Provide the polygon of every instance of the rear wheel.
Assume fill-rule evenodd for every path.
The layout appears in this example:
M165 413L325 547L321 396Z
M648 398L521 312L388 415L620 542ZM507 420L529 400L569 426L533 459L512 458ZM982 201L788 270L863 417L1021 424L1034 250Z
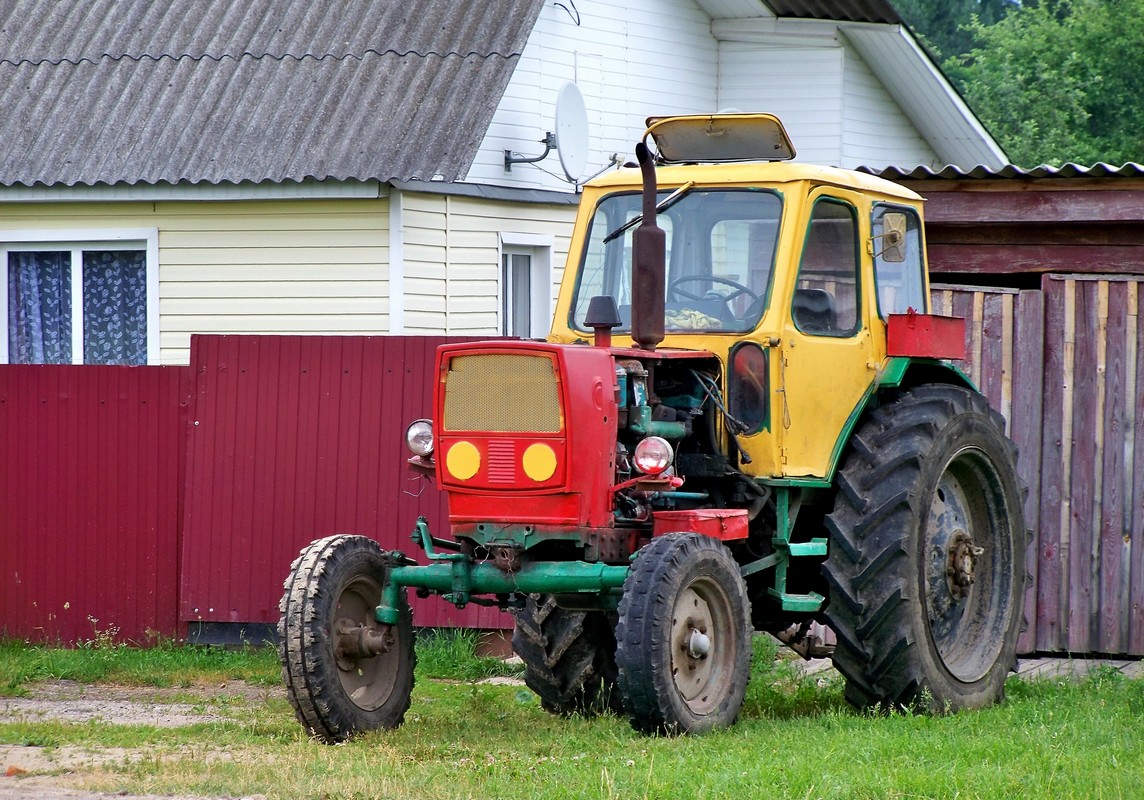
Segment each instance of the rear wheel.
M377 623L375 616L386 574L386 564L378 544L367 537L340 535L316 541L302 551L292 566L280 604L279 653L288 697L300 722L314 736L328 743L342 742L364 731L395 728L400 725L410 704L415 662L411 617L404 592L400 593L397 625Z
M749 677L752 633L746 590L737 564L722 542L692 533L675 533L658 537L638 552L625 582L616 632L617 640L618 687L633 727L643 732L698 733L732 724L739 715Z
M875 411L855 434L837 478L838 489L834 509L826 518L831 550L823 570L831 591L825 615L839 640L832 659L847 681L846 698L858 707L883 706L943 711L984 706L1000 699L1008 672L1013 667L1022 618L1026 537L1022 510L1023 495L1016 472L1016 448L1003 432L1004 423L979 394L959 387L936 385L911 389Z
M513 649L525 664L525 683L540 697L542 706L551 713L593 715L607 711L621 711L616 685L614 621L603 611L577 611L561 608L551 595L529 595L524 608L514 614L516 625L513 635Z

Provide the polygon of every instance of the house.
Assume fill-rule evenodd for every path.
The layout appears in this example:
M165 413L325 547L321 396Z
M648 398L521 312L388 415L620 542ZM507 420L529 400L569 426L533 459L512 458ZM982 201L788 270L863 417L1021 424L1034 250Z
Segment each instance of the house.
M698 113L731 107L782 115L804 160L849 166L1001 166L1004 155L885 1L863 0L827 4L806 0L490 0L479 3L366 0L333 7L296 0L98 0L69 4L13 0L0 13L0 258L7 275L0 283L0 363L186 364L192 333L545 334L577 197L575 184L626 159L649 114ZM587 121L580 174L567 175L547 144L562 86L576 85Z

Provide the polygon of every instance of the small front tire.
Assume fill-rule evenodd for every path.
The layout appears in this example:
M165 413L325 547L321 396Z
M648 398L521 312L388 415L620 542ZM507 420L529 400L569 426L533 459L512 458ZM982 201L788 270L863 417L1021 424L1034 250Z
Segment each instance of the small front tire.
M378 543L363 536L338 535L318 540L301 551L285 581L278 626L279 654L288 697L301 724L315 737L327 743L339 743L367 731L399 727L410 704L415 661L411 615L404 592L399 593L398 622L393 626L377 622L375 614L386 578L387 566Z
M692 533L674 533L658 537L638 552L624 585L616 632L617 640L618 687L633 728L646 733L701 733L733 724L740 711L749 679L752 629L745 586L735 559L720 541Z

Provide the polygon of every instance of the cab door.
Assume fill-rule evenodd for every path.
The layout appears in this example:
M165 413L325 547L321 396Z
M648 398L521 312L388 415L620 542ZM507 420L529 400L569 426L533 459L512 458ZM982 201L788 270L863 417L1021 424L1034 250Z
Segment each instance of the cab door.
M874 378L876 367L862 282L863 242L861 197L843 190L822 188L811 194L803 244L795 281L788 289L789 310L779 346L778 389L774 423L779 435L783 477L794 478L826 478L840 433L863 399Z

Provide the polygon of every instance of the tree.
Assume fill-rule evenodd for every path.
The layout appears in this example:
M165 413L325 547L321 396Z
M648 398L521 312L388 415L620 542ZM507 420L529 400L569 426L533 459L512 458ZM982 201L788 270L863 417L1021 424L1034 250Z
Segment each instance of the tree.
M1004 18L1009 10L1020 7L1018 0L895 0L894 6L901 16L939 60L961 55L969 51L974 45L973 36L968 27L974 18L986 25L992 25Z
M1144 0L1047 0L1034 6L1027 4L1009 11L1000 21L990 25L977 18L967 27L975 45L965 53L945 61L946 72L962 89L968 102L1016 164L1027 167L1071 161L1087 165L1102 161L1118 164L1144 159L1144 106L1138 95L1144 84Z

